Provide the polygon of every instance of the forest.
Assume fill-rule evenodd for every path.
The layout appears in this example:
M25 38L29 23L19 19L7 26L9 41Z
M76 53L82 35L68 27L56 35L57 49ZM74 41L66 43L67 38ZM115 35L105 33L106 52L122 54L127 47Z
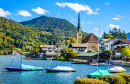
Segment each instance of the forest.
M49 23L49 24L41 20L38 20L38 22L31 23L35 26L28 25L26 24L21 24L11 19L7 19L7 18L0 17L0 55L6 54L4 55L11 54L12 54L12 51L17 49L18 46L24 34L24 30L25 28L25 33L23 49L24 52L28 51L31 52L39 52L36 50L39 50L39 46L40 44L55 45L57 48L58 44L58 37L59 39L59 44L67 38L69 40L68 38L75 38L76 36L77 31L75 26L66 20L65 21L62 21L64 19L59 19L61 20L62 27L59 26L61 25L55 24L51 24L53 23L53 19L52 22L50 18ZM47 25L49 25L43 28L42 26L41 28L40 25L41 23L43 26L43 23ZM33 46L33 49L27 49L27 46ZM21 50L22 46L20 46L20 51L18 52L22 52ZM55 19L54 21L57 22L57 18L53 18ZM87 35L87 33L83 32L84 35ZM51 18L53 17L48 17ZM47 27L49 26L50 26L51 27ZM24 26L26 25L26 27ZM38 25L35 25L36 24Z

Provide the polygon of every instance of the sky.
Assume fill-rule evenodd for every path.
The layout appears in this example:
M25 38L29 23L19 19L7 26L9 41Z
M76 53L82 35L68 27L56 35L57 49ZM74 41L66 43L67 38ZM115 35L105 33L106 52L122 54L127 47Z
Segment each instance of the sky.
M80 11L80 16L81 26L83 31L89 33L93 33L98 36L99 36L99 23L100 25L100 38L105 30L106 34L107 33L112 29L115 27L118 29L121 29L122 32L123 30L127 33L129 33L130 31L130 4L130 0L0 0L0 17L4 17L10 19L12 19L18 22L30 20L44 15L44 16L48 16L53 17L65 19L67 20L76 26L78 25L78 14Z

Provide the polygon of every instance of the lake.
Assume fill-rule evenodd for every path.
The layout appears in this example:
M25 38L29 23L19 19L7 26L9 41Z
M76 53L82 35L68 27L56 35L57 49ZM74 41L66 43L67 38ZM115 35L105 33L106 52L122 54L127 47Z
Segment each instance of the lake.
M44 70L49 67L50 61L48 60L31 60L23 59L23 64L32 65L38 67L42 67L45 69L42 71L16 71L10 72L12 71L8 71L4 68L9 67L9 66L12 60L11 55L0 55L0 69L3 71L0 71L0 84L73 84L74 80L78 77L83 78L87 78L87 74L91 73L95 71L96 71L97 67L98 66L91 66L88 64L71 64L71 62L62 61L58 61L58 66L69 66L77 70L75 71L77 72L66 72L52 73L48 73ZM19 67L20 65L20 60L21 56L16 56L16 57L13 62L12 67ZM56 65L57 61L55 60L54 59L51 63L50 68L56 67ZM108 69L108 66L99 66L99 69ZM122 67L126 69L127 69L126 73L130 72L130 68L128 67ZM111 65L110 67L112 67ZM24 59L24 56L23 57Z

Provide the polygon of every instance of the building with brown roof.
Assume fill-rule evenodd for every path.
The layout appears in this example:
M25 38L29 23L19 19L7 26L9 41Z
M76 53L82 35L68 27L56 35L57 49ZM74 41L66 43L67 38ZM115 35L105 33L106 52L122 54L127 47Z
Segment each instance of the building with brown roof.
M40 49L40 52L39 53L40 59L47 59L53 57L51 56L50 55L51 54L55 54L53 53L57 52L58 49L54 47L56 46L53 45L39 45ZM55 58L57 57L55 56L54 56ZM47 55L48 53L49 55ZM45 54L42 54L43 53Z
M85 43L88 47L88 51L93 51L94 49L94 51L98 49L98 40L94 34L92 33L90 34L89 34L85 36L84 37L82 41L82 43Z
M127 46L130 48L130 40L124 39L119 39L121 40L117 40L114 44L114 49L116 56L120 56L121 54L120 53L122 48L126 48L124 47Z
M79 52L84 53L82 52L87 52L87 47L89 47L85 44L75 43L71 43L69 46L70 49L71 47L74 52Z

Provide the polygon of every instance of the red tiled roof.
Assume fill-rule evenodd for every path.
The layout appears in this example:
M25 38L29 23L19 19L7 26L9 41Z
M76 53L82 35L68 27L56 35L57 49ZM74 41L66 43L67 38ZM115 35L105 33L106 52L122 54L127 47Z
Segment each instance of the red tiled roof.
M126 43L130 44L130 40L122 39L120 40Z
M98 41L94 34L92 33L90 34L86 36L85 35L82 41L82 43L94 43L98 42Z

